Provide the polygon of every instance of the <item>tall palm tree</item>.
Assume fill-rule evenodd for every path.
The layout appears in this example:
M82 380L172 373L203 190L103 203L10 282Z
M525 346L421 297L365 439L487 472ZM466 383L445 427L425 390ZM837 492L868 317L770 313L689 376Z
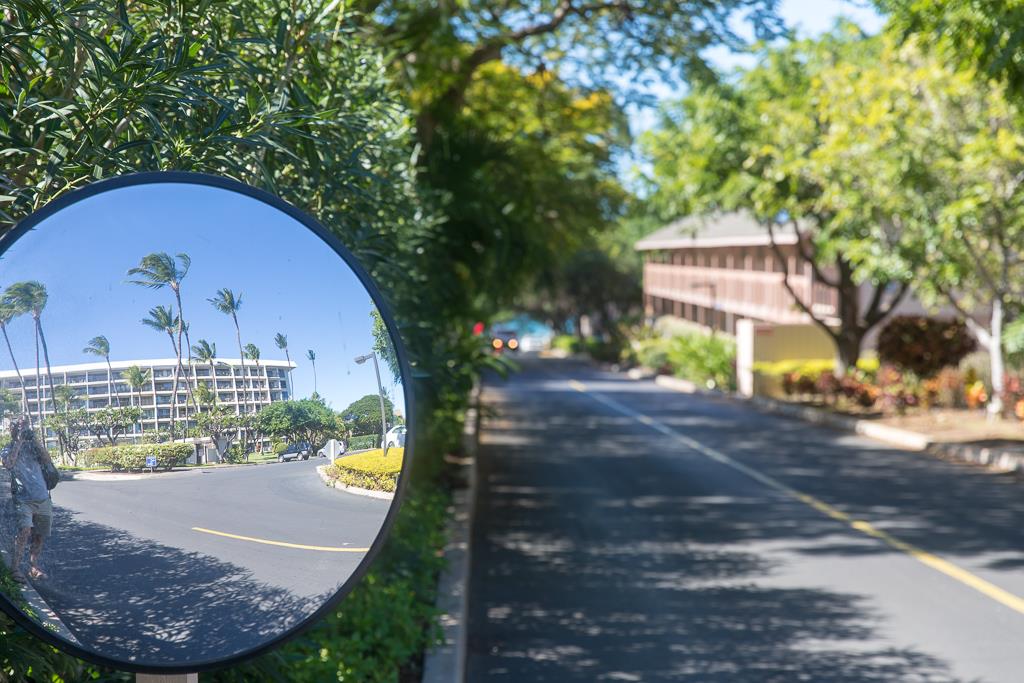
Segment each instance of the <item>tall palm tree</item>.
M108 367L108 395L114 397L117 407L120 407L120 403L119 394L114 392L113 385L113 374L110 359L110 345L108 339L102 335L98 335L91 339L83 350L83 353L99 356L104 358Z
M216 343L211 343L204 339L199 339L196 344L192 346L192 352L196 360L201 363L208 363L210 367L210 373L214 402L216 404L217 394L217 387L215 369L216 353Z
M285 352L287 361L288 361L287 375L286 379L288 384L289 396L291 392L291 365L287 336L282 333L277 333L274 340L277 347Z
M130 388L134 391L138 393L138 404L141 409L141 395L142 389L151 381L151 371L147 368L145 370L136 365L128 367L124 372L124 376ZM140 418L141 433L144 433L144 418Z
M154 289L170 288L174 294L178 309L177 338L177 349L185 349L188 354L188 363L191 369L191 344L188 334L188 326L184 321L181 292L181 282L187 274L191 265L191 257L186 253L177 253L176 259L163 252L147 254L140 261L139 266L130 269L127 274L131 276L137 276L137 279L129 280L130 283ZM191 382L187 378L188 393L195 404L195 400L191 393ZM182 348L182 337L184 333L186 346ZM182 362L179 352L178 365Z
M57 411L52 375L47 346L41 323L41 314L48 301L48 296L45 286L37 281L23 281L12 284L6 289L2 298L3 303L12 307L16 315L30 313L34 321L36 340L36 377L37 409L41 429L45 438L45 431L42 425L43 418L42 411L42 393L40 385L39 358L39 345L41 344L46 365L51 405L55 415ZM63 442L61 448L63 452Z
M256 368L258 385L266 384L267 388L267 404L271 400L269 394L269 383L268 378L262 376L260 363L261 353L259 348L254 344L248 342L244 348L246 358L253 360ZM263 391L258 389L259 402L263 402Z
M168 335L177 359L173 377L171 407L171 437L173 441L177 414L177 393L179 378L179 371L181 367L181 351L175 340L175 332L179 327L180 317L175 315L170 307L157 306L149 310L149 317L142 320L143 324Z
M7 331L7 324L18 314L15 308L8 302L0 300L0 332L2 332L13 366L18 376L21 389L22 412L28 416L27 395L23 377L14 355Z
M245 355L241 339L237 313L242 304L241 294L236 296L231 289L224 288L219 290L215 296L208 299L215 309L222 313L231 316L235 326L243 379L243 398L244 412L248 413L248 389L245 382L246 371L245 366Z
M317 383L316 368L315 364L316 356L315 352L311 348L307 352L307 358L311 361L313 369L314 379L314 394L317 394Z

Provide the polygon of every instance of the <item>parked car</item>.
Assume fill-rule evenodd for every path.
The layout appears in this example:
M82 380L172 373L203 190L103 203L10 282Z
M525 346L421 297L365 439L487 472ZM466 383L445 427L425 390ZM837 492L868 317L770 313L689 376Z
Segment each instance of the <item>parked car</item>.
M385 448L385 443L388 448L397 447L404 447L406 439L406 427L403 425L399 425L392 428L388 431L384 440L382 440L381 448Z
M298 442L288 445L284 451L278 455L278 461L282 462L299 459L308 460L311 452L311 446L306 442Z
M317 451L318 457L325 458L329 458L333 459L338 457L346 452L347 448L344 442L334 439L330 439L322 448Z

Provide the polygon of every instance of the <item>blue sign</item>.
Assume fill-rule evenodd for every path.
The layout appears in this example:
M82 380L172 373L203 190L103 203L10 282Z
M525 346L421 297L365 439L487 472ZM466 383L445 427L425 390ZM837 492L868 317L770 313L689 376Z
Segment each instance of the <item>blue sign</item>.
M146 456L146 467L153 468L157 466L157 456Z

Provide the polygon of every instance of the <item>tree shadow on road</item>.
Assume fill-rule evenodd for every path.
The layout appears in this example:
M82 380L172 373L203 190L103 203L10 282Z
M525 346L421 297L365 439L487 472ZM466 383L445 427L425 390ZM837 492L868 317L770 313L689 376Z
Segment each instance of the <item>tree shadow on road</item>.
M580 402L549 396L541 402L536 391L551 391L551 377L538 376L531 392L531 378L517 377L513 388L487 394L498 413L487 422L483 439L473 551L468 680L481 681L645 681L786 683L793 681L962 683L941 659L917 650L887 646L881 617L857 594L778 581L775 560L758 549L771 545L797 552L884 553L890 549L752 480L738 484L732 472L728 495L723 495L711 467L706 477L686 479L670 457L649 457L651 438L620 418ZM716 415L696 411L689 429L722 430L743 443L744 456L775 443L759 425L718 424ZM648 406L629 405L667 423L681 416L654 396ZM781 436L790 445L812 446L795 431ZM796 456L787 465L796 471L810 467ZM622 384L623 391L636 391L636 382Z
M85 647L118 659L159 666L186 661L197 663L223 658L268 641L311 614L327 596L308 598L259 581L250 570L205 555L167 546L109 527L81 521L68 511L56 509L52 534L44 550L43 565L49 577L33 585Z

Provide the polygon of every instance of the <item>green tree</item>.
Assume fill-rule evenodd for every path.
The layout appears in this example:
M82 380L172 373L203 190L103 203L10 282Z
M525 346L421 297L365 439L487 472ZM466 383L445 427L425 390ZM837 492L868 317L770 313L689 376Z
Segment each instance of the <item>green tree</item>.
M208 410L196 415L196 429L201 435L211 438L222 461L227 459L232 445L239 435L251 429L255 420L255 416L251 414L237 414L226 406L213 406Z
M54 396L54 387L47 346L41 323L41 315L48 301L48 296L45 286L37 281L22 281L10 285L4 292L2 300L4 306L9 306L16 315L29 313L34 321L36 345L36 389L39 424L43 425L43 389L40 382L39 347L41 343L46 366L52 409L56 414L57 408Z
M86 429L97 438L100 444L106 439L109 446L115 446L119 436L130 430L133 425L141 419L143 409L133 406L115 407L110 407L87 413Z
M82 436L88 433L88 414L86 408L69 408L52 414L45 418L43 425L51 430L57 435L62 451L62 458L72 466L76 465L78 455L82 449Z
M197 382L196 393L200 406L216 404L217 400L217 380L215 366L217 353L216 344L200 338L191 348L196 362L209 364L210 376L209 384Z
M181 293L181 282L187 274L191 266L191 257L185 253L178 253L175 258L164 252L147 254L140 261L139 265L130 269L127 274L135 278L130 283L156 290L168 287L173 292L177 306L175 347L177 359L174 378L174 391L176 395L180 372L184 373L187 393L195 406L196 402L192 392L191 374L192 370L191 357L191 343L188 337L188 326L184 320ZM183 366L182 355L187 352L188 356L188 371ZM185 334L185 347L182 346L182 334Z
M178 318L169 307L157 306L149 310L149 316L140 322L145 325L159 332L167 333L179 363L182 354L175 341L175 333L178 328ZM172 441L174 437L177 418L177 404L179 375L176 367L172 384L170 431Z
M151 382L152 374L149 369L143 369L136 365L128 367L124 372L123 375L131 390L137 393L138 397L138 401L137 405L141 407L142 401L141 394L144 387ZM144 434L144 421L140 413L140 430Z
M371 330L374 341L372 349L377 355L384 362L391 372L395 382L402 382L401 370L396 352L386 325L377 308L373 306L370 311L371 323Z
M258 387L267 386L266 397L266 402L270 404L269 383L266 377L261 375L260 359L261 355L260 349L254 343L247 343L244 348L245 357L253 361L256 369L257 377L257 383ZM258 388L256 393L258 403L262 403L263 399L263 391Z
M314 376L314 387L313 396L317 395L317 387L316 364L316 356L315 352L310 348L307 352L307 359L311 362Z
M378 394L369 394L354 402L340 412L343 417L355 435L373 434L379 430L382 422L381 417L380 398ZM394 406L389 397L385 396L384 401L388 424L394 424Z
M645 138L642 145L653 156L652 205L668 217L673 212L699 213L739 209L751 211L764 225L785 286L798 307L834 340L838 373L855 366L867 333L880 324L905 297L912 277L916 243L908 236L886 232L876 216L850 210L842 193L851 179L842 166L829 164L821 147L848 129L840 112L826 109L829 67L836 63L872 64L880 49L876 41L865 39L856 27L844 25L817 41L803 41L766 49L758 66L740 75L735 83L697 89L664 116L660 127ZM793 256L812 272L816 283L833 291L837 309L828 317L815 309L810 293L796 290L791 280L790 256L781 245L784 233L791 233Z
M311 399L303 399L276 402L264 407L256 417L255 425L262 434L290 442L307 441L315 451L331 438L343 438L345 433L345 422L340 415L326 407L322 402Z
M118 407L120 407L120 400L119 393L116 393L113 388L113 373L110 361L110 346L109 342L105 336L100 335L91 339L88 344L83 350L83 352L104 358L108 368L108 395L113 396Z
M242 345L237 313L242 304L241 294L236 296L232 290L225 288L219 290L215 296L207 300L217 311L230 316L234 324L240 359L242 376L242 387L244 412L249 413L249 386L246 375L245 352ZM243 449L245 440L243 438Z
M19 383L21 387L21 397L22 411L25 415L29 413L27 403L27 391L25 386L24 379L16 360L7 330L7 326L18 314L17 310L12 303L6 301L0 298L0 332L2 332L12 365L19 379Z

